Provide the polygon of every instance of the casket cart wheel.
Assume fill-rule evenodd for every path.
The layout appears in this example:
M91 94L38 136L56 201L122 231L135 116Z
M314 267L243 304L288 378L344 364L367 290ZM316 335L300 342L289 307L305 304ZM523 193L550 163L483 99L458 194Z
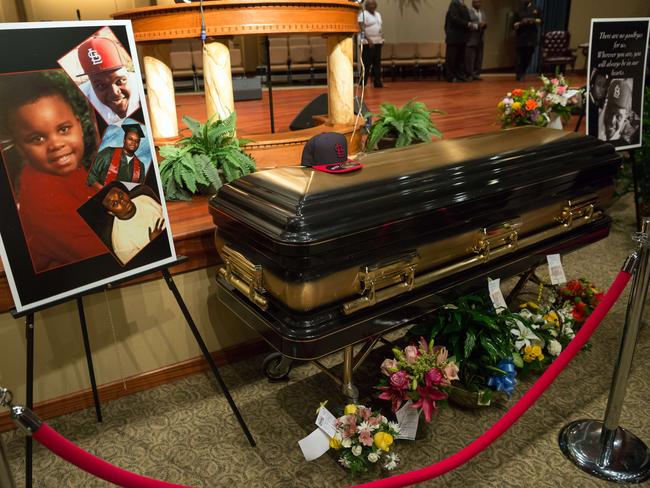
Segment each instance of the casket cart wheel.
M287 381L291 370L293 362L291 359L284 356L278 352L274 352L267 355L262 364L262 369L266 377L271 381Z

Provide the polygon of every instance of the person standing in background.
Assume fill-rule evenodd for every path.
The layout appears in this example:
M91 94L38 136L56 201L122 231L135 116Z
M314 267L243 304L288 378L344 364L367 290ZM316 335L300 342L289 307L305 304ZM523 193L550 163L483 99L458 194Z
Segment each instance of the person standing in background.
M542 15L541 10L534 6L533 2L529 0L520 0L518 10L515 12L513 20L514 22L513 27L516 33L516 80L523 81L538 42L539 35L538 31L538 27L542 22Z
M471 22L469 11L463 0L452 0L447 11L445 21L446 47L446 78L448 82L461 82L466 81L465 68L465 50L470 30L476 30L479 28Z
M367 0L365 3L365 9L360 12L358 16L358 20L363 43L362 59L364 67L364 84L367 84L372 71L374 87L379 88L383 87L381 76L381 52L384 41L382 30L382 18L380 14L377 10L377 4L376 0Z
M469 81L473 79L481 81L480 75L482 66L484 43L484 34L487 27L485 20L485 15L481 8L481 0L472 0L472 5L469 9L470 21L475 29L470 30L466 47L465 56L466 74Z

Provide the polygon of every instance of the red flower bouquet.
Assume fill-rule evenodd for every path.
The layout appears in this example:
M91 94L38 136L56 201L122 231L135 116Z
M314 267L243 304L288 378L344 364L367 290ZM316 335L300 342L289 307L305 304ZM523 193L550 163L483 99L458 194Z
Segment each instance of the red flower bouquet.
M584 279L572 280L565 285L559 292L560 300L565 303L569 302L573 305L572 315L577 328L583 324L602 299L603 295L592 283Z
M453 360L448 359L447 348L439 346L434 346L432 340L429 344L421 337L418 345L412 344L403 349L393 348L394 359L387 359L382 362L381 369L384 377L376 388L382 391L379 395L380 399L391 401L392 411L396 412L404 401L410 400L413 402L411 406L424 412L426 421L430 422L433 414L437 413L436 401L447 400L448 395L447 389L450 385L451 380L458 379L458 368Z

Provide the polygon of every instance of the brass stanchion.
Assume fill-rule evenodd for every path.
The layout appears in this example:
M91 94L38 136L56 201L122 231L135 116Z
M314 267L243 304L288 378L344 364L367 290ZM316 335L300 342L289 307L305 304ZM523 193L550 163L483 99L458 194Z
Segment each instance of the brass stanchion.
M642 314L650 280L650 218L643 218L641 232L635 234L634 238L639 244L638 250L627 259L625 271L630 271L638 263L628 303L625 325L617 364L615 369L608 401L604 422L585 419L571 422L562 429L559 438L560 447L565 456L584 471L602 479L622 483L640 483L650 478L650 454L646 445L635 435L619 426L619 422L628 379L641 322Z

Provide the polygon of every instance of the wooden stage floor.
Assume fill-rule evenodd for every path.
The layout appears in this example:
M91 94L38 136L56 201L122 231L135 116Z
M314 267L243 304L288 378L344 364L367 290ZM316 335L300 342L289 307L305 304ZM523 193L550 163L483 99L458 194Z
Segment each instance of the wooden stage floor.
M539 87L541 84L536 76L528 76L525 83L516 82L513 75L484 75L484 81L476 81L468 83L450 83L435 80L417 81L401 81L391 82L389 77L382 89L374 88L370 83L365 90L364 101L371 112L378 111L380 103L385 102L401 105L414 98L425 103L428 107L443 110L447 115L432 115L436 125L442 132L444 138L456 138L500 129L496 106L508 91L517 88ZM324 85L315 87L273 87L273 94L276 131L287 131L290 123L300 110L317 96L328 91ZM244 137L248 134L270 133L270 126L268 92L263 90L263 100L244 101L235 103L238 120L237 124L239 137ZM182 94L177 94L177 112L179 120L179 128L185 128L180 119L184 114L203 121L206 117L203 94ZM585 82L584 74L571 74L567 76L573 86L582 86ZM573 130L576 122L566 128Z

